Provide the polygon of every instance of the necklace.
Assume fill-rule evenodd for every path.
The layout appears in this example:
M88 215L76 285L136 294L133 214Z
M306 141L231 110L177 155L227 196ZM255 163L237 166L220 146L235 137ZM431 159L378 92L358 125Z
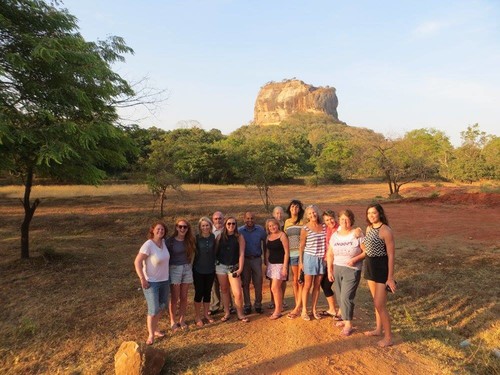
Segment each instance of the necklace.
M383 224L384 223L380 223L380 225L376 227L372 224L372 228L375 229L379 229Z

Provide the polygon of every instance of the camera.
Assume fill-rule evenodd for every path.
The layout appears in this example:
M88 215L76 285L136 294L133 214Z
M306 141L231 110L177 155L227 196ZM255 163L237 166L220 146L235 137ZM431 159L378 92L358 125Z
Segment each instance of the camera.
M300 284L303 284L304 282L304 273L302 269L300 272L300 274L298 279L298 283Z
M394 293L389 286L390 285L386 285L386 288L385 288L387 292ZM397 287L397 283L395 280L394 282Z
M237 278L238 276L237 272L235 271L237 271L239 267L238 265L234 265L230 267L230 271L232 275L233 278Z

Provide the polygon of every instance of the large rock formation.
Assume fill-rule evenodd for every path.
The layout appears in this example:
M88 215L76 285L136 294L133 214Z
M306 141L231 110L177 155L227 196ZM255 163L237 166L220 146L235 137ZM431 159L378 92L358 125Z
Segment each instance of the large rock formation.
M337 111L338 101L335 88L331 87L315 87L295 79L278 82L272 82L268 83L262 87L256 99L254 113L254 123L260 125L276 125L289 116L296 113L321 113L331 115L334 119L338 121L338 116Z

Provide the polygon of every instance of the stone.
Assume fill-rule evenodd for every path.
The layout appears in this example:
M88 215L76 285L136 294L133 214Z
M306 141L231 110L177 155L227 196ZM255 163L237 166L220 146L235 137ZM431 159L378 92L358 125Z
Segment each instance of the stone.
M115 375L158 375L165 364L165 354L163 351L144 344L143 343L139 344L133 341L122 342L122 343L115 355Z
M276 125L291 115L298 113L303 113L326 114L332 116L334 120L339 121L337 111L338 101L335 87L315 87L302 81L295 79L291 79L280 82L270 82L264 85L260 90L255 103L254 112L254 123L258 125Z

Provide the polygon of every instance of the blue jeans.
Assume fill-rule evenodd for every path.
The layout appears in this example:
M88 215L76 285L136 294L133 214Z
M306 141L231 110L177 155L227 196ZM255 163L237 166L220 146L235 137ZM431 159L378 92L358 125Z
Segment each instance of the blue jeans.
M168 279L167 281L155 282L149 282L149 288L143 290L144 295L146 299L148 307L148 315L152 316L156 315L167 306L169 295L169 288L170 282Z

